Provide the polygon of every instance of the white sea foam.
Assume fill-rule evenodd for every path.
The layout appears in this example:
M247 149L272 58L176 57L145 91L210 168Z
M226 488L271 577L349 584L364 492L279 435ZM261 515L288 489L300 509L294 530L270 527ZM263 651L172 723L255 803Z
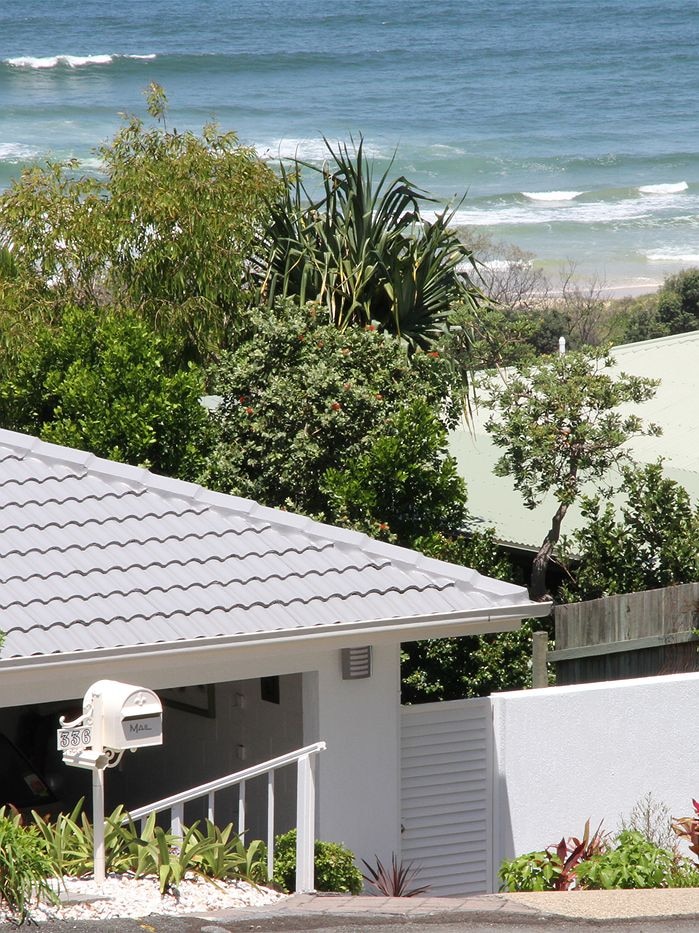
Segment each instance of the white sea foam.
M551 202L558 202L571 201L585 193L581 191L571 191L559 190L557 191L535 192L522 192L522 195L532 201Z
M625 198L542 203L514 202L508 199L470 206L467 200L452 219L452 226L534 226L553 223L576 224L610 224L630 222L645 227L679 226L696 228L699 224L699 197L690 192L683 196L682 203L687 212L680 216L677 212L677 196L673 194L630 197Z
M14 163L25 161L35 158L39 155L38 150L26 145L19 143L0 143L0 161Z
M517 260L494 259L485 261L481 264L490 271L495 272L504 272L511 268L525 268L533 264L528 260Z
M4 63L12 67L30 70L42 70L51 69L61 66L71 68L80 68L80 67L111 64L115 59L121 58L143 60L151 60L157 57L154 53L139 55L134 54L126 55L101 54L80 56L74 55L60 55L40 57L24 56L5 59Z
M683 251L679 250L653 251L645 253L646 257L649 262L668 262L690 264L699 264L699 252L692 253L687 251Z
M265 158L285 160L299 160L313 163L326 161L331 155L323 138L281 138L268 143L255 143L255 149ZM369 158L390 158L394 153L385 154L379 147L373 146L365 141L363 145L364 155ZM336 141L330 140L330 145L334 148L338 147ZM348 144L351 151L352 146Z
M689 189L686 180L678 183L673 183L641 186L637 189L643 194L664 195L671 194L680 193Z
M455 146L444 144L433 144L430 148L432 153L437 157L447 157L455 155L465 155L465 150Z
M103 160L97 157L87 157L79 160L81 168L92 170L100 171L104 170L105 164Z

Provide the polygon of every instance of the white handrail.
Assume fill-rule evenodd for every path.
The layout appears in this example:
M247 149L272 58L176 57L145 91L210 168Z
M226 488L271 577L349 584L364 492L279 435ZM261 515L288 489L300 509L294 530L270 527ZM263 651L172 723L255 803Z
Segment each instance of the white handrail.
M123 821L141 821L150 814L170 810L171 816L171 831L180 835L185 803L205 796L207 800L207 813L210 820L214 820L214 796L217 791L239 785L239 819L238 832L242 839L245 833L245 795L246 781L268 774L267 829L267 857L268 879L272 877L274 868L273 855L274 821L274 772L286 766L297 763L297 807L296 822L297 833L296 848L297 880L296 889L298 893L308 893L313 890L314 876L313 868L315 836L315 778L314 767L317 754L326 749L326 742L318 742L228 775L130 811Z
M319 742L313 744L243 770L222 777L218 779L130 811L130 817L135 821L154 812L160 812L181 803L185 803L207 794L233 786L241 782L267 773L298 761L302 757L322 751L326 749L326 742Z

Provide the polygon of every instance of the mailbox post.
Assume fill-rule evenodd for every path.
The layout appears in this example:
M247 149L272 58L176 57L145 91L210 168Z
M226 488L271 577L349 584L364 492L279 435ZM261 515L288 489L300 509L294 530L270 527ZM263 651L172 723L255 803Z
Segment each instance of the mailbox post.
M109 680L95 682L87 691L83 700L83 715L73 722L66 724L62 718L58 733L58 748L63 751L63 762L70 766L90 769L92 773L94 852L94 882L101 884L105 879L104 823L104 770L118 764L125 750L162 744L162 705L156 694L149 689Z

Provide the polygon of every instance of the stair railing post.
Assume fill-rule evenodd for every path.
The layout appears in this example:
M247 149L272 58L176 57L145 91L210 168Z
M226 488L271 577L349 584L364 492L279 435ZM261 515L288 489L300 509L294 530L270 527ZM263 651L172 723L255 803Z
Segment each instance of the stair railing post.
M309 893L314 891L314 854L315 832L315 779L313 766L310 755L305 755L298 760L297 773L297 829L296 852L296 893Z
M267 876L269 881L272 880L274 872L274 833L275 811L275 773L272 769L268 774L267 823Z
M246 780L239 781L238 824L238 834L243 842L245 842L246 826Z

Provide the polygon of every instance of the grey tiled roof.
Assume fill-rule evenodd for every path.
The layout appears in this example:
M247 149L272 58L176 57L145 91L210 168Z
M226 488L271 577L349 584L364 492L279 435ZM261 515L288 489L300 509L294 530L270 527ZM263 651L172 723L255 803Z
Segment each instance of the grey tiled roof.
M0 431L0 629L7 634L0 658L5 659L259 633L281 633L376 620L416 618L455 612L509 612L512 617L527 615L529 604L525 590L353 533L181 482L7 431Z

